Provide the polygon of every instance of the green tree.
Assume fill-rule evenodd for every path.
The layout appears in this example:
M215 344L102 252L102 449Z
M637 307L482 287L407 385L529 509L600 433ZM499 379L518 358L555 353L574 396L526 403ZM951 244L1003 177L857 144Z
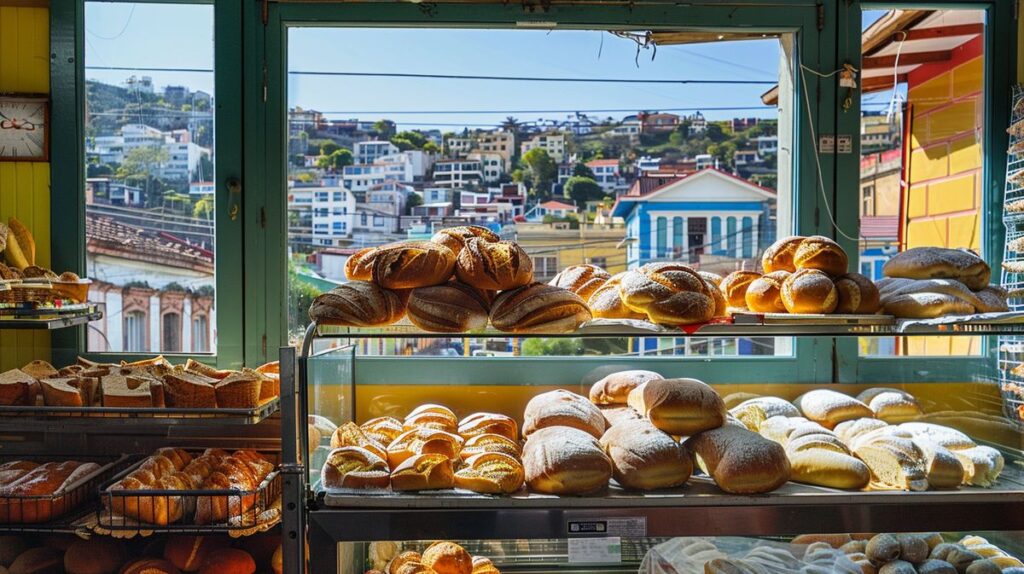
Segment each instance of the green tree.
M340 145L332 141L326 141L326 142L321 143L319 150L321 156L330 156L334 152L342 148Z
M586 164L581 162L578 162L574 165L572 175L585 178L594 179L596 177L594 173Z
M439 153L442 151L440 147L435 142L431 141L427 141L422 148L424 152L433 153Z
M592 178L578 176L574 176L569 178L565 184L565 194L573 200L577 207L584 208L587 201L598 200L604 198L606 194L597 182Z
M395 135L395 124L391 120L377 120L373 125L373 129L382 139L389 139Z
M215 207L213 197L203 197L194 204L192 213L194 218L208 220L212 220Z
M574 356L584 354L584 348L582 340L577 338L564 338L550 339L534 338L525 340L522 347L522 355L527 356Z
M422 149L427 142L426 137L421 133L413 131L405 131L400 132L390 139L391 143L398 147L401 151L405 151L413 149Z
M522 162L530 173L534 194L543 198L549 197L552 184L556 180L558 167L555 162L543 148L534 148L523 155Z
M705 137L716 143L724 141L727 137L721 124L709 122L707 125L705 133Z
M416 193L410 193L407 199L406 206L406 215L412 215L412 209L419 206L423 204L423 198L420 194Z

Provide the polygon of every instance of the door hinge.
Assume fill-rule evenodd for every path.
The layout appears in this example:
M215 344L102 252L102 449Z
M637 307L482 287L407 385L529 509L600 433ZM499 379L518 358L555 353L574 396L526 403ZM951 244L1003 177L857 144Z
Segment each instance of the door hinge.
M823 31L825 27L826 22L825 5L819 2L817 5L817 27L818 31Z
M269 0L261 0L261 18L262 24L266 27L269 21Z
M262 229L266 229L266 212L265 207L261 207L260 210L260 225Z

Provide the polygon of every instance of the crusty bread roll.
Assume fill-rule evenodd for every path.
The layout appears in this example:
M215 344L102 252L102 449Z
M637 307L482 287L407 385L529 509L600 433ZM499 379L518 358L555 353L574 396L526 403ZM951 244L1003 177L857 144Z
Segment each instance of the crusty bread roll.
M455 486L479 493L498 494L510 494L521 489L524 483L524 470L522 464L515 458L506 454L494 452L485 452L464 459L464 464L455 474Z
M947 278L959 280L973 290L979 290L988 285L991 271L987 263L977 255L967 250L941 248L937 247L917 247L899 253L888 260L883 267L883 274L888 277L896 277L914 279Z
M488 323L489 305L477 290L457 282L449 282L442 285L418 288L411 291L407 306L407 316L412 323L425 331L436 332L462 333L485 329Z
M857 399L838 392L826 389L817 389L803 394L793 402L800 410L805 417L829 429L834 429L840 422L856 419L873 417L873 413L869 407Z
M870 481L870 473L868 467L860 460L851 455L824 449L811 449L790 453L788 456L792 470L792 481L840 489L860 489L866 487Z
M540 429L531 435L524 446L523 461L526 482L532 491L550 494L582 494L606 487L613 471L611 462L594 436L575 428L562 426L554 426Z
M724 296L729 307L740 308L746 307L746 292L752 282L762 275L754 271L739 270L731 273L723 278L719 287Z
M468 239L477 238L487 242L496 242L500 241L500 237L492 231L484 227L471 225L469 226L459 226L442 229L436 232L431 238L431 242L443 245L448 248L457 256L461 251Z
M514 333L559 333L572 332L592 317L586 303L577 295L564 289L541 283L533 283L528 285L500 293L495 300L490 313L490 320L494 327L500 331Z
M780 398L771 396L763 396L745 400L734 408L739 409L752 405L761 408L767 418L778 416L791 417L796 417L800 416L799 410L790 402Z
M884 313L899 318L933 318L952 315L967 315L975 313L975 308L970 304L960 298L945 294L933 293L911 293L881 299Z
M873 282L865 276L858 273L849 273L835 280L835 285L838 297L838 301L835 312L845 314L874 314L880 309L879 291Z
M825 314L833 313L838 303L838 296L835 285L829 275L818 269L801 269L787 277L782 286L781 297L786 310L790 313Z
M404 432L404 430L402 422L392 417L378 417L363 423L360 427L367 436L385 447L387 447L396 438Z
M453 459L459 456L464 441L459 436L440 430L428 428L418 428L408 431L396 438L387 448L386 455L389 465L392 471L409 458L422 454L440 454L449 459Z
M321 472L321 480L324 486L336 488L375 488L382 489L387 488L390 482L388 465L385 459L364 448L349 446L333 449L328 455Z
M857 399L867 404L877 418L892 424L915 420L925 413L916 399L908 393L898 389L877 387L867 389L858 394Z
M310 307L309 314L310 319L320 324L362 327L372 327L390 325L405 316L405 301L397 294L370 282L362 281L350 281L316 297Z
M430 242L419 241L417 242L407 242L380 247L373 257L372 277L374 282L385 288L392 289L412 289L446 283L452 276L455 265L455 254L445 246Z
M672 435L679 436L690 436L702 431L722 426L725 421L726 410L720 396L708 385L696 379L681 378L671 379L651 380L634 389L629 395L628 404L641 415L647 417L655 427Z
M1008 302L1008 292L1000 286L990 286L975 292L979 302L975 306L978 313L986 313L1005 312L1009 311Z
M349 257L346 261L344 273L347 279L351 281L372 281L372 271L375 257L378 252L378 247L374 246L361 249Z
M808 237L801 241L793 255L793 262L796 270L813 269L821 271L833 278L847 274L848 258L844 250L833 239L816 235Z
M584 301L588 300L593 293L611 278L610 274L599 266L588 264L570 266L558 273L549 283L550 285L566 289L580 296Z
M386 460L387 456L387 452L385 447L371 438L357 425L350 421L337 428L331 438L330 442L331 448L336 448L348 446L360 447L367 450L381 458Z
M460 421L457 430L458 434L465 439L484 434L497 434L508 438L513 441L518 440L518 426L515 420L503 414L480 412L471 414Z
M506 454L518 459L521 457L522 449L519 443L501 435L491 434L474 435L467 439L460 452L460 458L466 459L474 455L487 452L496 452Z
M607 375L592 385L589 394L590 401L597 405L626 404L631 391L645 382L665 378L656 372L645 370L626 370Z
M648 420L637 420L616 425L609 429L599 441L612 463L613 475L617 482L625 488L644 490L675 487L684 484L692 473L692 460L685 448L671 437L655 427Z
M793 259L796 251L805 238L801 236L789 236L778 240L766 249L762 256L762 268L765 275L778 271L793 272L797 270Z
M615 319L646 319L646 314L637 312L631 309L624 304L619 292L619 286L622 278L626 272L621 272L614 275L592 293L587 302L594 318Z
M599 409L584 397L563 389L557 389L534 396L527 404L524 410L523 436L528 437L535 432L543 428L557 426L573 427L587 433L596 438L600 438L605 430L605 420Z
M469 238L458 255L455 272L461 282L481 289L496 290L507 290L526 285L533 281L533 262L529 255L516 243L505 241L490 242L481 238Z
M789 480L791 471L789 462L782 446L744 428L732 425L727 425L699 433L686 440L685 446L693 452L698 465L724 491L737 494L763 493L775 490Z
M621 279L619 286L620 297L627 307L637 312L645 313L651 322L672 325L680 325L706 322L715 316L717 311L713 286L687 265L674 263L649 263L637 269L626 272Z
M451 541L437 541L430 545L422 554L422 563L438 574L472 574L472 556L461 546Z
M625 405L603 405L599 407L606 422L606 428L622 423L641 419L642 417L634 410L630 407Z
M409 457L391 471L391 486L393 490L421 490L454 488L454 472L451 458L443 454L429 453L431 454L419 454Z
M781 296L782 286L785 280L792 274L787 271L781 270L765 274L751 282L747 289L745 296L746 307L752 311L760 313L783 313L787 311Z

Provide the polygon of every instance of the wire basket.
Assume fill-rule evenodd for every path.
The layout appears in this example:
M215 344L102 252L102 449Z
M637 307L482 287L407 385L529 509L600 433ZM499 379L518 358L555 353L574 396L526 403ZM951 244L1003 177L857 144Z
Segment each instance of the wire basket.
M275 469L267 475L256 489L216 489L212 488L179 490L175 489L110 489L138 468L150 457L146 456L138 460L103 485L100 490L101 507L98 514L98 527L111 533L162 532L219 532L237 530L249 530L276 522L280 517L276 503L280 499L282 488L280 472ZM279 452L259 451L262 456L276 465L279 461ZM185 449L193 458L202 454L202 450Z
M78 479L70 485L63 485L56 491L49 494L16 496L3 494L0 489L0 529L9 530L9 525L26 525L46 523L52 525L59 522L75 510L82 507L95 500L98 486L108 479L128 462L128 457L83 457L75 455L63 456L50 455L35 456L8 455L0 458L0 463L21 460L43 463L72 461L91 462L100 465L97 469Z

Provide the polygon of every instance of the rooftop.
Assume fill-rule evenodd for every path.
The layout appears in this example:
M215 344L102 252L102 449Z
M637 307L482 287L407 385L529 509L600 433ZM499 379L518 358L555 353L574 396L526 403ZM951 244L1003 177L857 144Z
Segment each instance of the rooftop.
M120 222L112 217L86 213L86 235L89 252L119 258L145 262L209 273L213 273L213 252L190 244L166 232L154 232Z

